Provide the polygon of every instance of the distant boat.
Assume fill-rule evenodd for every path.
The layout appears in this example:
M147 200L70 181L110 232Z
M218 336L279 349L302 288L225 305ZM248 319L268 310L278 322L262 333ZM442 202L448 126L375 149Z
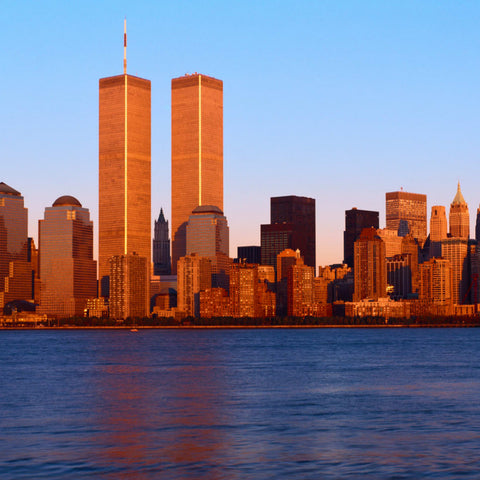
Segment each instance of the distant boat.
M138 329L137 328L133 328L129 330L132 332L138 332Z

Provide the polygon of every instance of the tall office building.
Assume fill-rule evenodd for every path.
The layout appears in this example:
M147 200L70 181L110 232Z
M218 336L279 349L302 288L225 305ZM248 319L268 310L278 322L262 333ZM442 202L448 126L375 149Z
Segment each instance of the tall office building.
M172 269L175 274L178 259L186 254L186 225L193 210L199 205L214 205L223 211L223 81L196 73L172 80L171 116L172 154L172 213L171 217L172 229Z
M468 205L465 201L460 188L460 183L459 181L456 194L450 206L449 218L450 230L450 237L469 239L469 229L470 231Z
M153 252L153 263L154 275L170 275L171 273L170 240L169 235L169 228L168 221L165 220L163 209L161 209L159 216L154 225Z
M110 317L115 319L138 318L142 318L149 315L149 299L147 286L148 284L148 271L149 259L135 254L128 254L126 255L115 255L109 258L110 272Z
M382 297L386 296L387 279L385 249L385 245L382 239L378 235L376 230L373 227L364 229L354 245L354 301L359 301L366 298L377 300Z
M444 206L433 206L431 210L430 227L430 233L429 258L441 257L441 241L447 238L447 221L446 214Z
M96 271L96 263L93 259L93 223L90 219L89 210L83 207L77 199L71 196L62 196L55 201L52 206L45 209L44 219L39 221L39 241L40 259L39 266L41 286L40 305L38 309L41 314L55 315L59 317L83 316L87 298L96 297L97 292Z
M99 277L102 296L109 296L109 258L115 255L125 255L135 253L146 258L150 263L151 255L151 81L126 74L126 56L124 52L124 74L99 80ZM126 50L126 32L124 38L124 51Z
M220 287L228 290L229 282L228 278L230 265L229 250L229 230L227 220L223 213L218 207L209 205L195 207L189 218L186 230L186 251L187 255L195 253L199 255L210 259L212 267L212 286L215 288Z
M410 193L401 191L386 193L386 228L390 230L396 230L399 235L403 236L410 232L422 245L427 237L427 197L423 194Z
M1 181L0 186L0 312L7 303L14 300L34 300L33 285L34 275L32 274L33 266L30 260L29 240L27 234L27 210L24 206L24 199L19 192Z
M375 211L360 210L354 207L350 210L345 211L344 251L344 263L353 268L354 258L354 243L358 238L364 228L372 227L378 230L379 226L379 212Z
M295 196L271 197L271 218L270 224L265 225L261 225L261 264L276 266L276 259L278 254L287 248L295 250L299 249L306 265L316 268L316 240L315 235L316 227L315 204L315 199L311 198Z

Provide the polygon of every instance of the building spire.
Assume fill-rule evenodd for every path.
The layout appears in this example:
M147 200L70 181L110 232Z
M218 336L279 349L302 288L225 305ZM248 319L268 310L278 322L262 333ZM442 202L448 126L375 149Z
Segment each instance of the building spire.
M126 22L126 18L125 16L124 23L124 58L123 62L124 66L124 75L126 75L127 71L127 60L126 56L127 50L127 37Z

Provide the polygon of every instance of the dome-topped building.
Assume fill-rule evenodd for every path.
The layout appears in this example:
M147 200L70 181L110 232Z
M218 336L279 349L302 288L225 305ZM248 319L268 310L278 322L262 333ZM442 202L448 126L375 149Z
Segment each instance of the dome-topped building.
M461 238L468 239L470 227L469 224L469 216L468 205L465 201L460 188L460 182L458 182L457 191L455 196L450 206L449 220L450 226L450 236L456 238Z
M82 207L81 203L74 197L69 195L65 195L58 198L57 199L52 205L52 207L65 206L71 206Z

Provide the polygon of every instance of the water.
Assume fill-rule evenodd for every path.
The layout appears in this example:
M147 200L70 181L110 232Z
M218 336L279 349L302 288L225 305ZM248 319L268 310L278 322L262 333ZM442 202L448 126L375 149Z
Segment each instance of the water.
M148 330L135 333L121 330L27 331L0 331L0 479L292 479L352 479L480 478L480 329L269 329L265 330Z

